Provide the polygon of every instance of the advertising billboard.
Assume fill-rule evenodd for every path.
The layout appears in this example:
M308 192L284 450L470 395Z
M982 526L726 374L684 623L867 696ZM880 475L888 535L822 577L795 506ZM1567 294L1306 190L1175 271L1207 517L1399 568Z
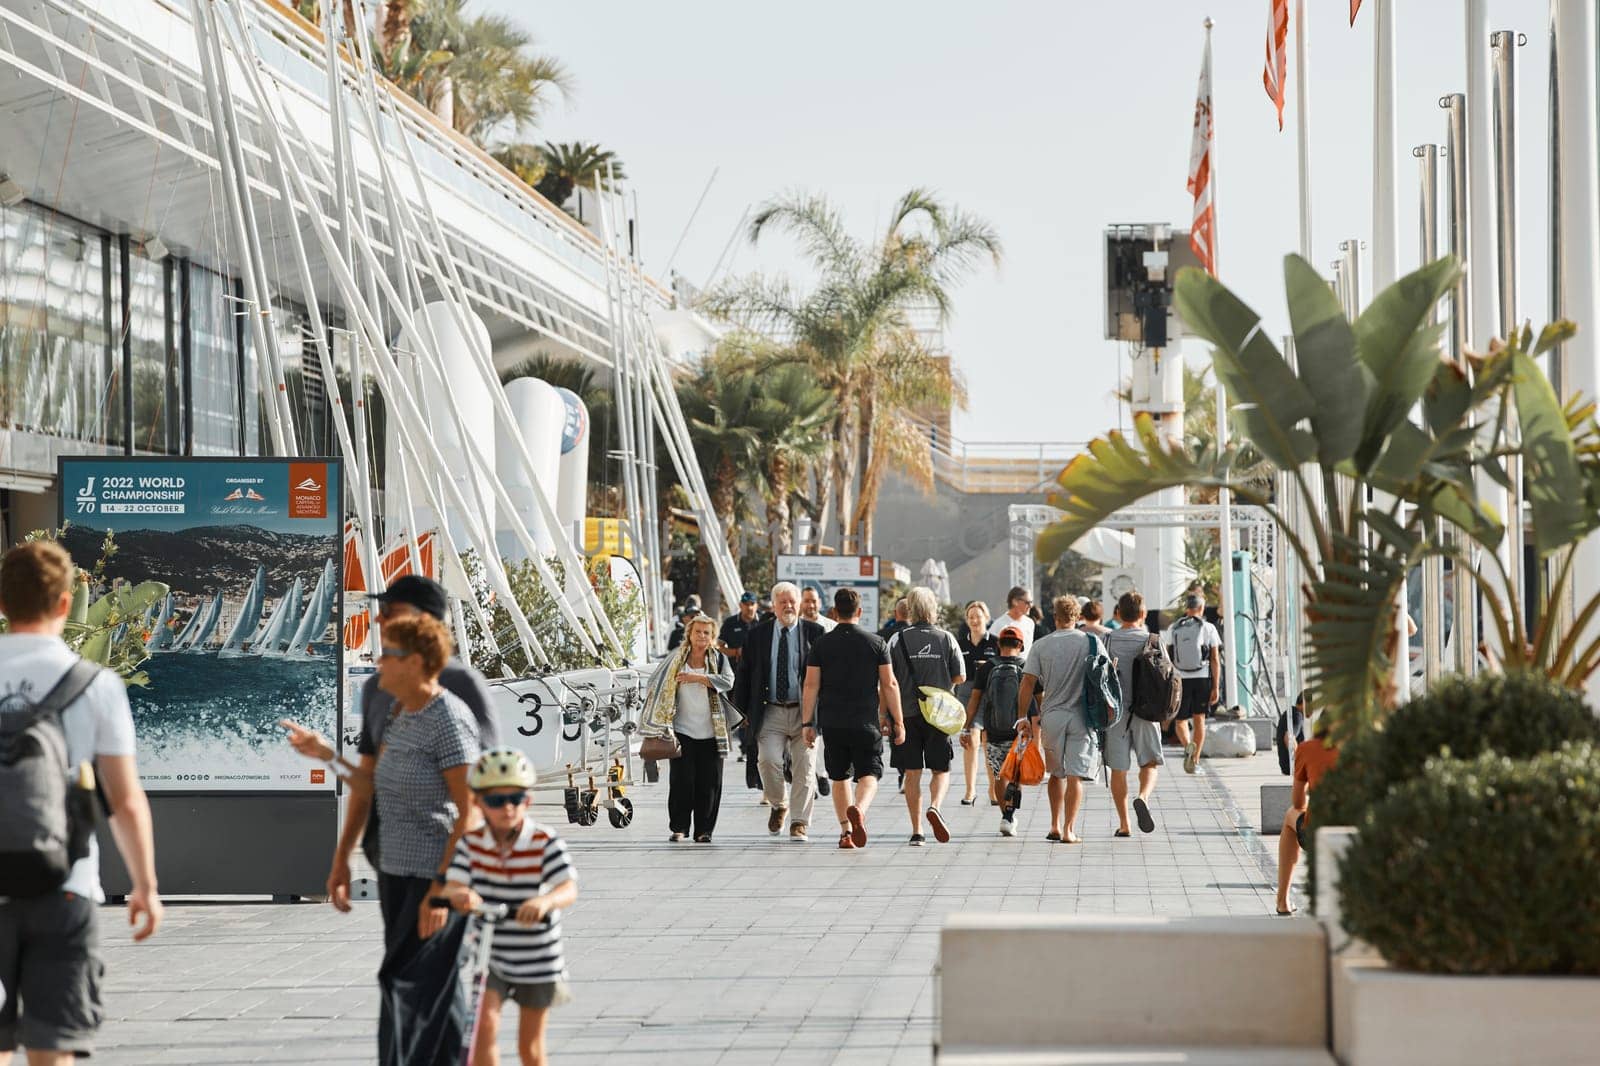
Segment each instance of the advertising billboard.
M148 682L129 686L142 785L150 792L333 792L334 775L291 751L277 722L287 716L332 738L340 735L342 659L342 472L337 459L63 457L59 467L63 543L81 568L94 568L109 533L116 548L98 579L102 584L160 582L170 590L139 617L125 620L143 639L149 656L140 667Z
M875 630L881 626L879 606L879 560L877 556L831 555L800 555L780 554L775 562L776 580L792 582L801 588L813 587L819 590L824 613L831 608L836 590L842 587L854 588L860 596L862 609L861 628Z

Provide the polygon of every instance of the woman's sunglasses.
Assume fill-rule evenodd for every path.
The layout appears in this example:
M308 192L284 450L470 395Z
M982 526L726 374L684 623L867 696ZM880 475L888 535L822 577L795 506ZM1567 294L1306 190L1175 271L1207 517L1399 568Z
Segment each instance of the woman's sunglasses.
M478 798L487 808L498 809L503 807L520 805L528 799L527 791L519 791L512 793L498 793L482 795Z
M389 658L402 659L413 653L409 650L404 648L392 647L383 647L380 653L380 657Z

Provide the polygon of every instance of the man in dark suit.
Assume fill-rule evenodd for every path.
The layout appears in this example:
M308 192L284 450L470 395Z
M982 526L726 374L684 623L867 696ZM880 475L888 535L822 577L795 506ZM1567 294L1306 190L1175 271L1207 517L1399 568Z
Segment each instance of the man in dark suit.
M801 726L801 689L809 647L825 632L819 624L799 617L800 589L784 581L772 589L774 616L750 627L737 668L732 700L747 715L747 726L756 740L759 771L765 799L771 806L767 829L775 836L781 831L785 816L791 813L790 838L805 841L814 802L815 750L806 743ZM792 780L786 788L784 769L785 754L789 760Z

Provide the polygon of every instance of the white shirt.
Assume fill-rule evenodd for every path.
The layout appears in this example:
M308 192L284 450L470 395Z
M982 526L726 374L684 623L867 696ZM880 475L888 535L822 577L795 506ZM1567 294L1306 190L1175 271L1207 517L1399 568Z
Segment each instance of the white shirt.
M1023 644L1020 654L1025 659L1033 643L1036 624L1031 617L1025 614L1021 619L1015 619L1006 613L993 620L988 631L989 635L997 640L1002 630L1009 627L1015 627L1021 632Z
M1212 652L1221 648L1220 634L1214 625L1208 621L1201 620L1200 639L1199 644L1202 657L1202 666L1194 670L1185 670L1179 667L1175 656L1173 660L1177 672L1181 678L1191 680L1212 678ZM1163 636L1170 651L1173 645L1173 631L1178 624L1194 625L1192 621L1184 622L1192 616L1185 615L1166 629Z
M824 615L819 613L817 617L806 620L812 621L821 626L825 632L831 632L838 623Z
M61 717L71 767L99 756L133 756L136 748L134 726L124 683L110 670L103 671L80 698L65 710ZM30 634L0 634L0 713L42 700L78 658L59 637ZM99 879L97 840L91 835L88 855L74 864L61 890L105 902Z
M682 675L692 673L701 673L685 667L679 674L679 681L676 691L676 712L673 723L674 731L692 739L712 739L715 735L711 718L711 689L696 682L685 682Z

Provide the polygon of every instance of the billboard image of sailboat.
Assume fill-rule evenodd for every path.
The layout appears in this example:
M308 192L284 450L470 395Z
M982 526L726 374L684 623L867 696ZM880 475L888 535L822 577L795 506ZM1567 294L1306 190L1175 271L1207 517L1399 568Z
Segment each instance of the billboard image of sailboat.
M129 627L149 625L151 657L140 666L149 684L129 687L141 781L147 792L325 792L336 786L331 771L303 759L285 744L278 720L289 716L328 736L340 735L343 643L332 623L342 613L342 483L339 463L325 460L62 457L63 544L81 567L92 567L108 533L117 546L97 581L163 581L172 591L147 618L130 621Z

